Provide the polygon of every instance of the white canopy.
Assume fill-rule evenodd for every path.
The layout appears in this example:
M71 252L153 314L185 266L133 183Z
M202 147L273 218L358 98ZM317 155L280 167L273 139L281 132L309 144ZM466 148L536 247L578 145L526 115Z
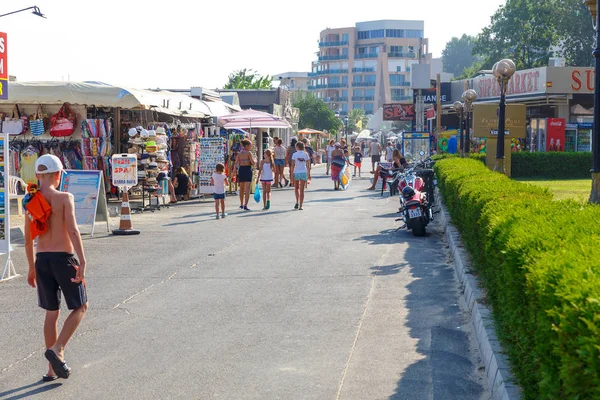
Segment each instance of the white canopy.
M175 116L195 118L200 118L223 115L224 112L229 113L230 106L216 102L210 102L210 106L205 102L186 95L165 91L155 91L135 89L113 86L96 82L9 82L9 100L0 100L0 104L54 104L59 105L65 103L102 107L120 107L124 109L130 109L151 110Z

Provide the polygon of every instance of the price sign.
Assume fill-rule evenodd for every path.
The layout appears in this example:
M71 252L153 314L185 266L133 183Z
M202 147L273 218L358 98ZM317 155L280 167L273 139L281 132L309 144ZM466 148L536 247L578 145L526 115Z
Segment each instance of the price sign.
M137 170L137 156L129 154L116 154L112 156L112 182L114 186L121 187L131 187L137 185L138 181Z

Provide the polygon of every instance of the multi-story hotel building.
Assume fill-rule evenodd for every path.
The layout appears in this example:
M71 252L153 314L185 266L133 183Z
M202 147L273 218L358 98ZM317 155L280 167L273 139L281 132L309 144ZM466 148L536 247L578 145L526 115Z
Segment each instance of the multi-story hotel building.
M412 102L413 96L410 86L411 66L417 63L431 63L431 55L428 51L428 39L424 39L424 21L383 20L357 23L355 27L331 29L323 30L320 35L318 59L313 62L308 89L329 104L331 108L338 111L343 115L355 108L361 108L368 114L372 114L385 103L396 102Z

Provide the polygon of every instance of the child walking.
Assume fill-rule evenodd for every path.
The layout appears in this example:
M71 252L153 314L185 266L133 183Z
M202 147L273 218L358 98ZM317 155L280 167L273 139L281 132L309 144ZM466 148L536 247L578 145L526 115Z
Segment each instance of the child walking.
M213 174L211 179L211 183L214 187L214 194L216 215L216 219L219 219L220 217L224 218L228 215L225 211L225 188L228 183L227 177L224 173L224 164L218 163ZM219 213L221 207L221 216Z
M358 169L358 174L360 179L361 175L361 172L362 160L364 156L359 146L355 146L354 151L354 161L353 166L354 164L354 172L353 176L356 177L357 167Z
M273 169L275 165L273 153L269 148L264 153L263 161L261 161L258 173L257 182L262 182L263 203L264 207L263 210L270 210L271 191L271 187L273 182Z

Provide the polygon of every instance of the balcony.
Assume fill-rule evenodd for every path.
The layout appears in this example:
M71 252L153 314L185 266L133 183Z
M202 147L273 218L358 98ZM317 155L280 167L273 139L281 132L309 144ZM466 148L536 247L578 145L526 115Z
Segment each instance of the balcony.
M331 47L348 46L348 41L327 41L323 42L319 42L319 46L320 48L325 47Z
M352 87L372 87L376 86L376 82L367 82L361 81L363 82L352 82Z
M352 71L354 73L360 73L375 72L375 68L353 68Z
M410 82L397 82L393 83L390 83L390 86L393 87L410 87Z
M346 83L330 83L326 86L329 88L347 88L348 86L348 84Z
M411 96L392 96L392 101L412 101L413 99L413 97Z
M417 54L413 52L388 52L388 57L393 58L406 58L413 59L417 58Z
M328 75L343 74L347 74L349 70L345 69L330 69L328 70L318 71L317 74L322 75Z
M364 53L360 54L355 54L354 58L357 59L376 58L378 58L379 54L377 53Z
M308 75L310 77L315 77L317 76L318 72L309 72Z
M352 99L353 102L360 101L374 101L374 96L353 96Z
M323 100L327 103L343 103L348 101L348 98L346 97L336 98L332 97L328 97Z
M320 61L329 61L346 60L348 59L348 55L326 55L322 56L319 56L318 59Z

